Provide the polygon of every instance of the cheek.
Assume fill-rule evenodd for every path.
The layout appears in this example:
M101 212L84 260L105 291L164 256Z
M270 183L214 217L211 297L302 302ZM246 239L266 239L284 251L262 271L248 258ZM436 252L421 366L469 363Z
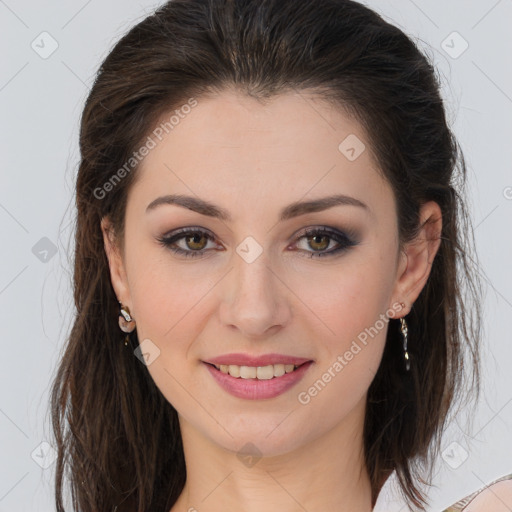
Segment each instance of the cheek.
M331 388L337 388L340 393L344 394L346 390L360 395L365 392L372 380L379 366L386 339L389 322L396 312L390 304L394 283L394 267L395 263L393 248L372 250L368 247L356 258L347 258L337 271L333 271L321 278L317 277L314 287L309 286L309 294L305 294L306 282L302 284L308 307L311 311L309 325L302 324L311 337L317 331L316 344L321 362L314 377L336 382ZM330 372L331 378L327 375L323 378L324 372ZM317 329L310 329L315 324ZM336 374L336 379L331 377Z
M325 294L316 296L311 308L327 327L320 327L316 338L314 328L307 331L315 340L315 350L318 357L315 371L299 385L296 395L297 400L308 414L323 418L320 428L330 427L344 419L364 397L379 367L385 344L390 315L388 304L389 290L384 283L375 285L379 273L375 272L355 272L342 276L333 284L324 288ZM310 316L309 328L313 325L314 320Z
M146 256L145 263L132 270L137 278L131 286L131 296L137 323L137 333L140 344L149 339L154 345L149 345L156 355L147 368L155 384L170 403L185 416L191 412L190 396L201 397L201 388L197 389L191 373L198 368L198 354L194 350L206 326L211 310L205 310L209 303L209 298L217 280L212 276L212 272L199 278L198 274L193 272L193 266L171 264L170 260L154 259L151 264L150 258Z
M173 266L166 262L157 261L152 264L147 263L136 270L137 280L131 287L131 297L137 317L137 329L144 337L153 338L161 343L172 339L174 344L178 344L182 333L186 333L186 337L193 340L194 334L201 331L201 313L204 303L208 301L208 295L215 286L216 280L211 272L203 277L193 272L192 266L182 271L183 267L177 265Z
M137 321L137 330L140 340L146 338L158 340L159 346L167 339L176 340L185 325L194 332L194 322L190 320L197 317L203 301L215 286L217 278L216 272L209 264L194 261L180 260L168 249L161 246L152 237L141 229L132 233L126 252L127 256L126 265L134 316Z
M389 311L394 282L392 258L381 258L376 251L375 256L347 261L347 265L322 276L317 275L314 281L305 280L296 283L296 289L302 289L301 296L305 297L304 301L315 315L323 321L324 327L321 333L333 338L343 340L357 336L361 331L375 324L381 315ZM316 283L312 287L311 282Z

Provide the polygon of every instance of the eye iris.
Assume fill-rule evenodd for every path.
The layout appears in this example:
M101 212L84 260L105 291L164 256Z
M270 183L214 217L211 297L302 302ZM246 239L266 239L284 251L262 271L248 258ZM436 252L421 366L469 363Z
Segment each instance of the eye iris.
M206 244L207 240L207 237L203 234L197 233L193 233L195 234L188 235L185 237L187 245L190 249L200 250L204 248ZM191 239L193 240L193 244L198 244L198 239L200 240L202 239L206 242L199 247L194 247L189 244L189 243L190 238Z
M309 237L310 240L314 240L313 244L312 245L310 241L310 245L313 249L318 250L325 250L329 245L329 240L330 240L329 236L325 235L315 235ZM316 244L318 243L323 246L319 247L315 247L314 244ZM317 240L322 240L327 243L323 244Z

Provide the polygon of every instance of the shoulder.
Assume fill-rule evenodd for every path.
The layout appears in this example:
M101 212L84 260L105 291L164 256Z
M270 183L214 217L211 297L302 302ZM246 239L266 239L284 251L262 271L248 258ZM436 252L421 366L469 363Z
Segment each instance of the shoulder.
M510 512L512 509L512 475L508 475L493 482L489 485L464 499L446 510L446 512L464 511L465 512Z
M481 491L469 504L464 510L464 512L510 512L512 509L512 480L508 479L493 484Z

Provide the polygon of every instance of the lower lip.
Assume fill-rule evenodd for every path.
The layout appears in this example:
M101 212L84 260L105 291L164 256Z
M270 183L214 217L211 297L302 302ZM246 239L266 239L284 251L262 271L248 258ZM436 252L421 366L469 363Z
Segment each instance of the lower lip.
M303 377L313 362L311 361L303 364L295 370L280 377L264 380L236 378L217 369L208 363L204 363L212 376L222 388L232 395L239 398L256 400L273 398L285 392L299 382Z

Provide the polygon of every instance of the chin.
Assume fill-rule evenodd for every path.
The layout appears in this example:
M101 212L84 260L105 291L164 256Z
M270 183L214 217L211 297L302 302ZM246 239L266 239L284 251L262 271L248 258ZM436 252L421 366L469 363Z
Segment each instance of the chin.
M211 440L220 446L241 456L246 454L256 457L269 457L281 455L292 451L307 442L307 438L311 437L312 433L303 431L304 424L298 425L293 413L288 416L288 412L281 412L261 419L261 412L258 419L255 415L238 415L231 421L224 422L222 427L217 426L216 431L204 432Z

